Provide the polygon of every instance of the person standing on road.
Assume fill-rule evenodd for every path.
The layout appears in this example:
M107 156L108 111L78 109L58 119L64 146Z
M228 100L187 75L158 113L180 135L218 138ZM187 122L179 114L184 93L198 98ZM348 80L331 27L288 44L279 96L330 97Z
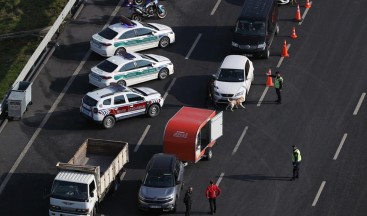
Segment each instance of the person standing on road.
M193 188L191 185L186 192L185 194L184 201L186 209L185 216L190 216L191 207L192 203L192 199L191 197L193 189Z
M268 75L270 76L274 78L275 78L275 82L274 85L278 99L274 101L277 102L279 104L281 104L281 99L282 101L281 94L281 93L283 85L283 78L281 76L279 71L277 71L276 70L275 75Z
M216 213L216 199L221 193L221 191L219 187L215 184L214 184L212 180L210 180L210 185L207 187L206 192L206 197L209 201L210 207L210 214L212 214Z
M301 154L299 149L294 145L292 146L293 148L292 158L293 170L293 176L291 180L293 181L294 180L297 178L299 178L299 168L301 160Z

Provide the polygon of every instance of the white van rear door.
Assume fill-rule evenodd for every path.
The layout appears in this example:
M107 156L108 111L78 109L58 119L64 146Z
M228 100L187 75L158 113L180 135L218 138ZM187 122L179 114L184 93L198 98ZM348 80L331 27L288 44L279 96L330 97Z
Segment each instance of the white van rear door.
M223 135L223 112L220 112L210 120L210 142L219 138Z

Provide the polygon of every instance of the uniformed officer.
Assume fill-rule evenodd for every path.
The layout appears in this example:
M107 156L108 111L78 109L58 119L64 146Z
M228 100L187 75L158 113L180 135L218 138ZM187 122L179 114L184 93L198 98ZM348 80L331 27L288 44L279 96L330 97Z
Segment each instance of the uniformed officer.
M275 75L268 75L270 76L274 78L275 78L275 82L274 85L276 92L277 96L277 100L274 101L278 103L279 104L281 104L281 100L282 100L281 96L281 92L283 85L283 78L281 76L279 71L277 71L276 70Z
M299 168L301 160L301 154L299 149L294 145L292 146L293 148L292 158L293 170L293 176L291 180L293 181L294 180L297 178L299 178Z
M191 207L192 203L192 199L191 197L193 189L193 188L191 185L186 192L185 194L184 201L186 209L185 216L190 216Z

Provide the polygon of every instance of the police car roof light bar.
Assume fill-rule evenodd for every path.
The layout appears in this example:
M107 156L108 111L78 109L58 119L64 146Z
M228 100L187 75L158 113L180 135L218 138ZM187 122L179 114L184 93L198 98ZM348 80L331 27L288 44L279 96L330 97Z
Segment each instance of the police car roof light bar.
M110 85L114 90L122 92L126 90L126 86L120 85L122 84L115 83L111 83Z
M120 22L123 23L121 24L128 28L131 28L137 25L134 23L129 19L124 16L121 16L120 18Z
M125 52L121 53L118 53L119 56L121 56L126 59L131 60L135 58L135 56L129 53Z

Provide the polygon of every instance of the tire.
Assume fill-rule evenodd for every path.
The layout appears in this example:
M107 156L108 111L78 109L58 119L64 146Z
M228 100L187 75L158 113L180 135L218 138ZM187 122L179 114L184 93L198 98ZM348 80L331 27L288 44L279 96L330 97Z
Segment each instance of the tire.
M174 208L172 209L172 213L175 213L177 210L177 204L178 198L177 196L174 204Z
M159 71L158 75L158 79L162 80L168 77L169 73L169 70L167 68L163 68Z
M123 55L121 54L126 53L126 49L122 47L120 48L119 48L115 51L115 55Z
M270 55L270 51L269 48L266 48L266 51L264 53L263 58L268 59L269 59Z
M208 147L205 152L205 156L206 160L209 160L207 161L211 160L213 156L212 149L211 147Z
M142 21L142 16L136 13L134 13L133 15L132 13L131 20L134 20L140 22Z
M280 30L279 27L278 23L275 30L275 35L278 35Z
M161 38L159 42L159 47L163 48L167 47L170 43L170 39L166 36L165 36Z
M117 192L119 187L120 187L120 183L118 179L118 177L116 177L116 179L114 181L112 190L114 191L112 192Z
M117 83L120 85L126 86L126 81L123 80L119 80Z
M152 104L148 109L148 114L150 117L154 117L158 116L158 115L160 111L160 106L156 104Z
M134 3L137 5L142 5L144 2L144 0L134 0Z
M159 13L159 10L161 9L157 8L157 13L156 13L158 17L158 18L162 19L166 17L167 15L167 11L163 5L162 6L162 13Z
M114 117L110 115L111 116L107 116L104 118L102 123L104 128L107 129L109 129L113 127L115 123L115 119Z

